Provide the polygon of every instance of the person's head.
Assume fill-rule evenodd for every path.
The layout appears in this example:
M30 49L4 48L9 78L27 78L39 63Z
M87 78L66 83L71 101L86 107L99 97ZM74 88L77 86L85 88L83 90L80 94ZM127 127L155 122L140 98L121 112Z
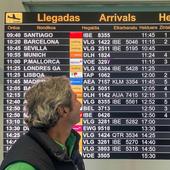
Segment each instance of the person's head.
M29 127L40 127L48 129L56 125L59 120L59 119L64 117L66 121L72 125L79 122L79 116L81 104L80 103L76 98L76 96L72 90L70 84L69 80L68 78L64 76L59 76L61 77L46 77L41 81L38 83L34 85L26 92L25 97L25 111L27 112L27 116L25 120Z

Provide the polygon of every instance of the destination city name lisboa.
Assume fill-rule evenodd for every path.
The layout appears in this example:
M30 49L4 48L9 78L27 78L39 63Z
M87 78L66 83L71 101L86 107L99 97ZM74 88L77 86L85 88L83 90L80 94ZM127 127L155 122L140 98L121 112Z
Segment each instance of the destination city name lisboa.
M54 23L65 22L79 22L81 21L81 17L78 15L72 15L68 13L64 15L51 15L44 13L38 13L37 16L37 22L50 22ZM137 16L130 13L128 13L125 15L120 15L116 13L112 14L114 15L109 15L102 13L101 14L99 18L99 22L136 22L137 20ZM161 22L170 22L170 15L169 15L165 13L159 13L158 18L160 23Z

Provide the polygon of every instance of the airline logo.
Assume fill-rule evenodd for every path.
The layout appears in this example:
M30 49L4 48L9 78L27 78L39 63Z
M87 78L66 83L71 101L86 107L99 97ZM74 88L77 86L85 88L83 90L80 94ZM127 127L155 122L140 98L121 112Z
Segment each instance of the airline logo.
M83 94L83 86L81 85L71 85L71 87L74 92L77 96L77 98L82 98Z
M70 54L70 58L82 58L83 54L82 52L71 52Z
M73 78L79 78L83 77L83 69L82 65L70 65L70 77Z
M83 112L80 112L80 118L84 117L83 116Z
M70 59L70 65L82 65L83 64L83 60L80 58L76 58L74 59Z
M6 13L5 19L6 23L16 23L14 24L18 23L22 23L23 21L23 14L21 13Z
M73 72L82 72L83 70L83 69L82 65L70 65L70 71Z
M73 85L82 85L83 83L83 79L81 78L70 78L70 84Z
M82 48L83 43L82 39L70 39L70 52L82 52L83 50L83 46Z
M81 32L70 32L70 38L82 38L83 37L83 33Z
M74 124L73 129L78 132L82 132L82 125L75 125Z
M77 78L75 77L79 78L83 76L82 72L70 72L70 77L73 78Z

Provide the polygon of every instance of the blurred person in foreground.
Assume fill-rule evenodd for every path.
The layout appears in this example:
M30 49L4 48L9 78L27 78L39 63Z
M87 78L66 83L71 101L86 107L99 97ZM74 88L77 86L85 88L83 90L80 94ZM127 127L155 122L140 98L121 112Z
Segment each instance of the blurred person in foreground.
M79 145L80 135L76 132L71 127L80 121L80 113L81 103L77 100L76 95L72 90L70 84L69 79L64 76L59 77L46 77L41 81L33 86L26 92L25 97L25 101L26 103L25 108L27 115L25 120L29 127L29 131L25 135L21 136L18 140L13 146L4 160L1 165L1 170L85 170L84 163L82 158L79 152Z

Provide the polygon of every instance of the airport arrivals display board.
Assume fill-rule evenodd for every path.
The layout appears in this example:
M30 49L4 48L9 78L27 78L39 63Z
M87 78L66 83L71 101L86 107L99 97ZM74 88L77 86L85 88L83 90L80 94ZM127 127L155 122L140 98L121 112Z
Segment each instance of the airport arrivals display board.
M15 12L5 13L4 66L4 156L20 136L26 133L28 128L24 122L23 118L25 114L23 110L24 93L31 85L36 83L45 76L54 76L65 75L69 77L73 89L77 95L79 100L83 105L80 115L81 119L80 123L72 127L80 133L81 137L80 148L83 158L88 159L170 159L170 12L111 12L61 12L55 13L49 12L25 13Z

